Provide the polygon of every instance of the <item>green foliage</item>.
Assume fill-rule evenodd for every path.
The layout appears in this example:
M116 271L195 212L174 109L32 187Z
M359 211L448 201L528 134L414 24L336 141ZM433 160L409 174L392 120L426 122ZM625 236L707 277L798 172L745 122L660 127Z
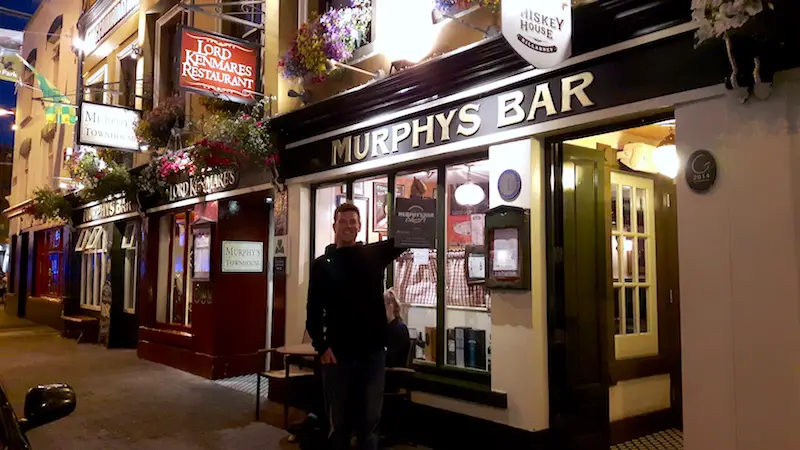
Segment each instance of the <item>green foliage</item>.
M34 190L32 203L26 212L32 215L39 220L55 220L62 219L66 221L71 221L72 206L66 198L61 193L56 191L49 187L43 187Z
M145 144L157 148L166 147L169 143L174 128L183 128L185 122L184 99L178 95L164 100L160 105L145 113L142 119L137 122L135 132L137 138L141 144Z

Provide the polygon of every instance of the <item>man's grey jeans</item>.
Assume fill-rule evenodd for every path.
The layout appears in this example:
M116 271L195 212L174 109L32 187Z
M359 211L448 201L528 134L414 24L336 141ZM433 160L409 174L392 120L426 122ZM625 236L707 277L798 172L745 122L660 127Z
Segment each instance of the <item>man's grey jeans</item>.
M330 428L328 441L330 450L349 449L352 432L356 433L358 450L378 450L379 434L378 428L382 410L385 379L385 352L381 351L356 359L338 360L337 364L322 365L322 372L327 414Z

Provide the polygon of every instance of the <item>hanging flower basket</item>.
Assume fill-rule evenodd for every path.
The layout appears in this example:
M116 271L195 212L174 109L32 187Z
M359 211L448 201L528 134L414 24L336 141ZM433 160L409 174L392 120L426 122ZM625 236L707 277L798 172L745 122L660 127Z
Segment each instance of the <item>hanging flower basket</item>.
M773 41L782 39L786 27L781 23L781 14L786 14L788 3L781 0L692 0L692 20L699 25L696 35L698 45L706 41L734 36L748 37L757 41Z
M476 6L488 8L497 13L500 9L500 0L434 0L434 9L444 13L451 13L458 10L464 10Z
M85 201L101 200L110 196L122 193L131 199L135 198L137 188L129 173L129 169L115 161L116 152L112 151L99 152L78 150L72 153L65 164L71 178L81 186L78 195Z
M25 212L31 215L38 220L62 220L70 222L72 213L72 206L62 193L46 186L38 189L34 190L33 195L32 203L26 208Z
M343 62L351 58L355 50L367 41L372 17L371 0L351 0L351 6L344 8L331 8L321 16L312 16L309 21L301 26L289 49L279 61L278 68L286 79L297 79L313 83L323 81L328 74L328 61L333 60Z
M167 99L158 106L149 111L144 114L143 118L136 123L135 133L140 144L147 145L156 148L162 148L167 147L172 137L173 129L180 129L184 127L185 120L184 101L182 97L178 96L174 96Z

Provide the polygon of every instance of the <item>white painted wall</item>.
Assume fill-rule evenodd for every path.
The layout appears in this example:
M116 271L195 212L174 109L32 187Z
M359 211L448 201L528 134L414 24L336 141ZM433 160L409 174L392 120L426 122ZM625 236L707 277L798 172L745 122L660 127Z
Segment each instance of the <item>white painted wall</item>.
M678 178L678 190L683 374L684 436L686 450L797 450L797 427L800 422L800 275L798 227L800 220L800 72L779 74L772 97L767 102L754 99L743 106L728 96L677 106L677 147L683 162L694 149L710 149L718 161L718 180L713 190L704 195L689 191L682 173Z
M311 262L310 255L310 232L311 215L310 188L306 185L291 184L287 186L288 192L288 228L292 240L287 257L287 267L288 271L286 293L286 328L285 341L287 345L301 343L305 330L306 308L309 271Z
M609 405L610 421L613 422L626 418L658 411L670 408L670 374L621 381L609 389Z

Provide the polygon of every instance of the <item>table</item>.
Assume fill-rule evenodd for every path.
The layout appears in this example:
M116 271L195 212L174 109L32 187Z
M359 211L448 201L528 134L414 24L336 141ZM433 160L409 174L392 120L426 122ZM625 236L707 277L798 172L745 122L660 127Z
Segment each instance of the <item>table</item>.
M287 356L291 355L298 356L318 356L318 354L311 343L304 343L300 344L296 344L283 346L279 347L275 350L276 352Z

